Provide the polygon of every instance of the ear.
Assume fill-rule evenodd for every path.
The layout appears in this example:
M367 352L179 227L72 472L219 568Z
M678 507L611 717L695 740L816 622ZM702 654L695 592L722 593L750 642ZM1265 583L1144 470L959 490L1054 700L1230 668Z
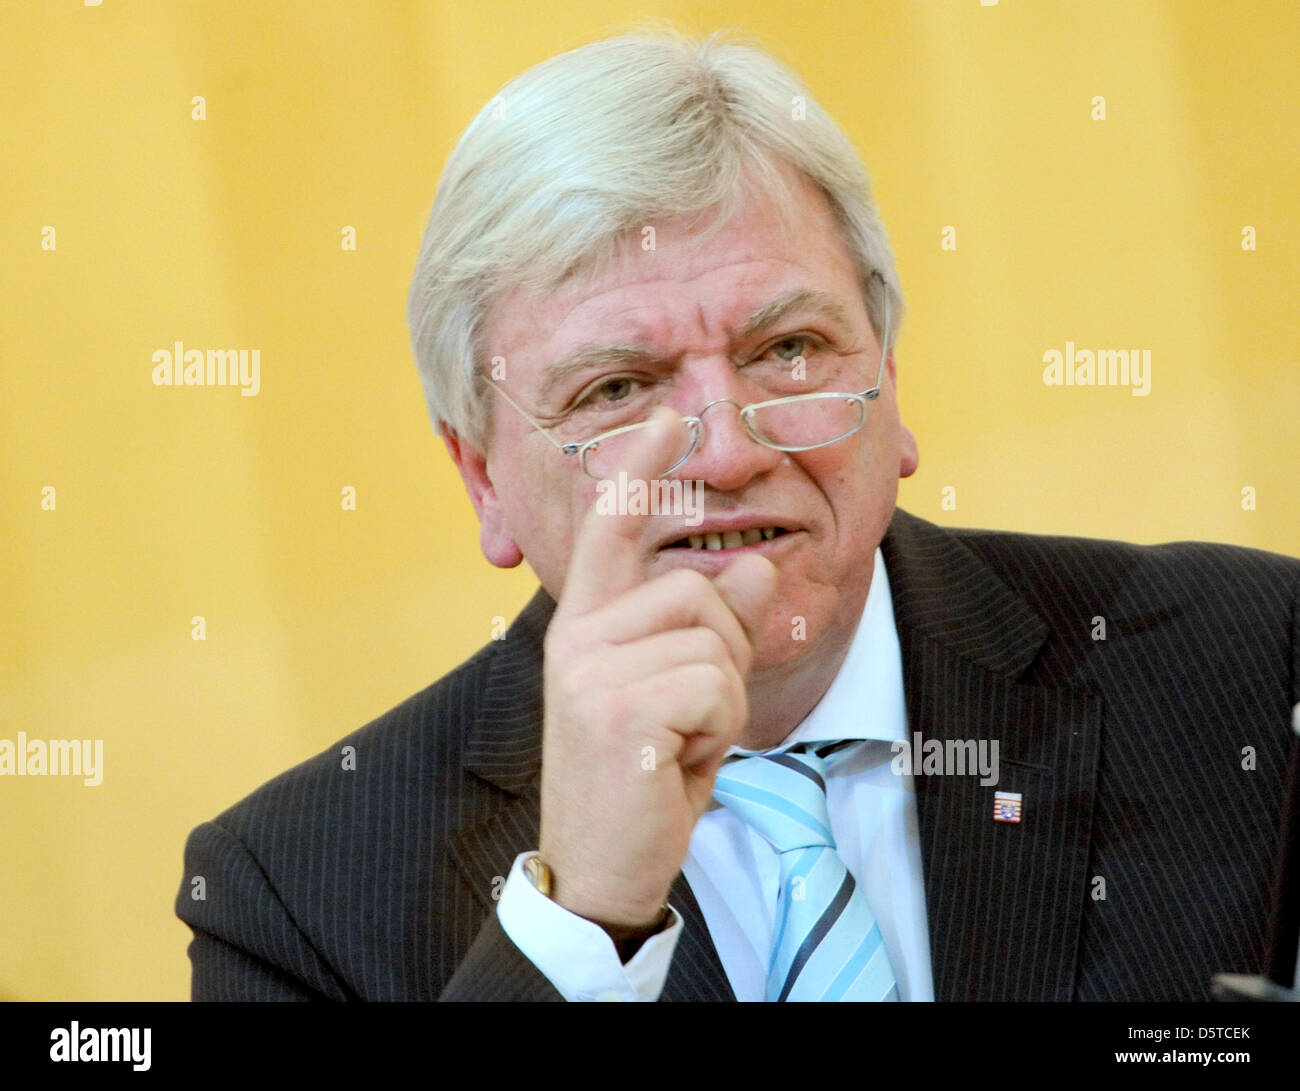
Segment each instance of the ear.
M900 466L899 470L900 478L909 477L916 472L919 464L919 453L916 440L912 432L906 427L900 424ZM886 362L886 366L891 385L894 389L896 406L897 404L897 387L895 358L892 351Z
M443 425L443 440L460 474L480 522L480 545L486 559L496 567L509 568L518 566L524 558L509 532L501 504L489 475L485 455L460 438L454 430Z
M909 477L916 472L919 464L919 456L918 447L914 436L908 427L902 426L901 431L901 438L900 477Z

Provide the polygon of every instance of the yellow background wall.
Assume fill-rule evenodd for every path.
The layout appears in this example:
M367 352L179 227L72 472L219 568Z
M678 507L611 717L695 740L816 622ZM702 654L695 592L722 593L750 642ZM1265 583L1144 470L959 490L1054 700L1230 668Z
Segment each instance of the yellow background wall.
M922 470L902 487L901 506L937 522L1155 541L1201 537L1300 554L1300 381L1297 377L1300 4L933 0L925 3L541 3L145 2L59 0L0 8L0 285L3 289L0 398L0 738L103 738L106 772L99 788L68 778L0 778L0 998L41 1000L186 999L188 929L172 916L188 829L435 679L489 639L493 616L513 616L535 586L526 568L502 574L479 557L473 511L427 420L403 321L408 279L444 158L473 114L521 69L648 13L698 31L738 25L796 66L864 155L895 248L909 311L898 350L903 416L919 437ZM261 349L261 391L154 387L152 352L185 345ZM1043 352L1077 346L1152 349L1152 393L1043 385ZM341 511L341 488L356 487L357 511ZM943 226L957 228L957 250L940 249ZM192 616L206 617L206 641L191 639ZM1242 487L1257 489L1257 510L1242 510ZM1257 229L1257 250L1242 250L1243 226ZM1092 120L1094 95L1106 96L1107 119ZM206 121L190 117L195 95L206 97ZM56 487L56 510L41 510L45 485ZM944 486L956 489L956 510L940 508ZM341 229L351 225L358 248L342 250Z

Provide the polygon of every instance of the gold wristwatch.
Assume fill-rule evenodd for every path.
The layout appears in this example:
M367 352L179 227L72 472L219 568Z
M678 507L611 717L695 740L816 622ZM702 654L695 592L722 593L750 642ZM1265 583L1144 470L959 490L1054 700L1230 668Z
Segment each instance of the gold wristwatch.
M551 898L554 884L552 869L541 860L540 856L532 856L524 861L523 868L527 876L538 891L546 897Z

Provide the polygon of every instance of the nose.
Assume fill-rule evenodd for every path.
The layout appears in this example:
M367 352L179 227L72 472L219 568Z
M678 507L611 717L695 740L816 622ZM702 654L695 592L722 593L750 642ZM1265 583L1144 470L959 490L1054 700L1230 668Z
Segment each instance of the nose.
M759 442L749 434L740 415L740 408L754 399L743 401L731 395L740 391L732 391L726 396L712 398L695 415L700 418L702 434L695 450L678 471L685 477L702 480L708 487L719 492L730 492L740 489L753 478L776 468L784 454Z

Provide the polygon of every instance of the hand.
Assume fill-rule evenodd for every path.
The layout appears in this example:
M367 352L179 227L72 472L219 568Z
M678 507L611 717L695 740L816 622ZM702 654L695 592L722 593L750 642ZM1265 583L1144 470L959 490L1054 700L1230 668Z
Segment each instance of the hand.
M696 822L708 807L718 769L743 732L748 716L745 682L752 660L752 641L776 585L776 570L768 559L753 555L738 558L713 580L684 567L647 581L644 555L648 515L599 514L593 505L580 529L563 590L545 640L543 753L540 856L554 872L554 901L620 935L654 926L685 858ZM670 460L681 418L661 407L622 467L630 480L652 481Z

